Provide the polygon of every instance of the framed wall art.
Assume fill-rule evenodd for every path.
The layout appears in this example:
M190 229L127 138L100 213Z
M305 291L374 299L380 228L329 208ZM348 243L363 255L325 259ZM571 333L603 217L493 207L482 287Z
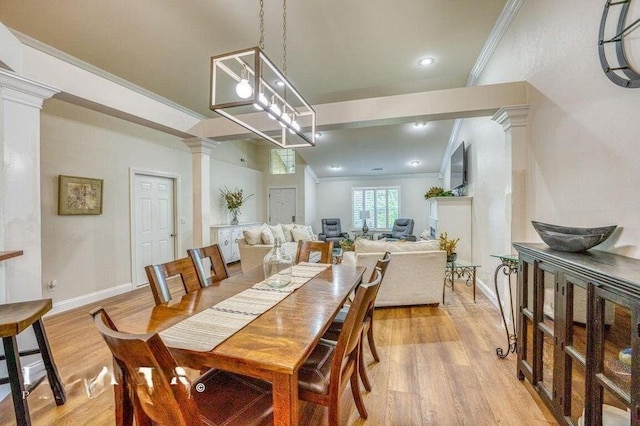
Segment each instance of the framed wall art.
M98 215L102 214L103 187L103 179L98 179L59 175L58 215Z

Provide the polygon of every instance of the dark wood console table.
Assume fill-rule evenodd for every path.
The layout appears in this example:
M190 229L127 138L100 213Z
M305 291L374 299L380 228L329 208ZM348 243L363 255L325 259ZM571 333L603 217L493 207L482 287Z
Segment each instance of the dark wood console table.
M625 424L640 425L640 260L595 250L579 253L569 253L552 250L543 244L514 243L519 255L518 288L518 306L517 374L520 380L527 379L535 388L560 423L564 425L601 425L605 417L623 419Z

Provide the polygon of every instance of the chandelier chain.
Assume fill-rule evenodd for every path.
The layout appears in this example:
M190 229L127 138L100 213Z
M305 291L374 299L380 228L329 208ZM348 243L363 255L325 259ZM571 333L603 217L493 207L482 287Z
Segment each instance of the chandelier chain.
M260 8L259 16L260 26L259 48L264 51L264 0L260 0L259 2Z
M286 77L287 73L287 4L286 0L283 0L283 73Z

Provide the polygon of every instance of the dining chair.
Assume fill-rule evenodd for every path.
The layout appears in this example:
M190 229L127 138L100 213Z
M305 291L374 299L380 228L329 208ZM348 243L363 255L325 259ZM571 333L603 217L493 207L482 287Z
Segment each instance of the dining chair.
M186 293L190 293L201 288L194 263L190 257L179 259L156 265L149 265L144 268L146 272L156 305L160 305L169 302L172 298L169 283L170 279L180 279Z
M367 312L364 321L362 333L363 337L366 334L370 350L376 362L381 361L375 344L373 326L375 302L378 293L377 290L373 301ZM337 340L350 307L348 306L341 309L325 334L322 338L335 341ZM381 284L377 288L379 289L384 279L384 276L391 260L391 252L386 252L382 258L377 261L376 266L370 277L370 281L373 280L377 269L381 270ZM366 367L363 361L363 356L362 351L364 344L364 339L360 349L361 350L360 357L361 361L359 364L359 374L362 380L364 386L367 391L371 391L372 387L366 371Z
M311 253L316 252L320 252L320 258L319 263L332 263L333 245L333 241L322 242L324 241L304 241L300 240L298 243L295 261L295 265L301 262L309 262L310 260Z
M229 272L224 257L218 244L214 244L206 247L186 250L191 258L195 266L198 278L201 286L205 287L229 277ZM210 270L208 273L203 262L206 260L209 262Z
M135 407L135 419L137 425L145 425L153 423L164 425L271 425L273 421L271 386L269 383L220 370L210 370L192 382L186 377L184 369L179 366L157 333L151 333L139 335L119 332L104 308L98 307L90 312L95 324L114 357L114 368L118 368L128 387L116 392L116 398L124 398L125 402L116 400L116 415L122 415L122 423L131 424L133 419L131 415L132 407ZM117 412L124 407L129 410L126 414Z
M336 343L322 340L318 343L300 370L298 377L300 399L328 407L329 425L337 425L340 418L340 397L349 381L354 400L361 418L366 419L368 414L360 393L358 375L361 346L362 342L361 338L364 319L369 307L373 302L382 278L382 272L376 267L373 280L358 287L355 297L346 317L338 339Z

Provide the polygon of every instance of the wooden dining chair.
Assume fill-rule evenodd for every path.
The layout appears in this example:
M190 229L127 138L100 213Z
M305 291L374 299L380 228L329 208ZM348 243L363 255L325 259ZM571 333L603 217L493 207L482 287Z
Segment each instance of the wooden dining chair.
M361 360L359 364L359 374L362 380L364 386L367 391L371 391L372 387L366 371L366 366L363 361L362 350L364 346L364 335L366 334L370 350L376 362L381 361L375 344L373 326L375 302L377 295L377 290L373 302L369 308L365 317L363 327L363 339L360 356ZM340 310L336 317L323 337L324 339L333 340L337 340L350 307L347 306ZM391 253L386 252L382 258L377 261L376 266L370 277L370 281L373 280L377 269L380 269L382 275L380 286L378 286L378 291L382 284L387 269L391 260Z
M185 258L179 259L156 265L149 265L144 268L146 272L156 305L160 305L168 302L172 299L169 282L172 279L180 279L186 293L197 291L201 286L193 261L189 256Z
M362 342L361 337L365 317L370 306L373 302L382 278L381 272L377 267L373 279L370 283L359 285L354 300L346 317L338 339L336 343L321 340L316 346L299 372L299 395L300 399L328 407L329 425L337 425L340 418L340 401L341 395L348 381L351 385L351 391L361 418L366 419L368 415L360 392L358 375L361 346Z
M229 277L229 272L224 257L218 244L215 244L205 247L187 250L187 251L195 266L198 278L201 286L205 287ZM210 266L209 271L207 271L204 261L208 261Z
M333 246L333 242L329 241L325 242L321 241L304 241L300 240L298 243L295 261L295 265L301 262L309 262L311 253L316 252L320 252L320 258L319 263L325 263L332 264Z
M116 400L116 415L122 415L121 423L131 424L133 419L131 411L135 408L136 425L149 425L153 422L162 425L273 425L271 385L266 382L218 370L211 370L191 383L177 363L157 333L138 335L119 332L111 319L103 308L99 307L91 311L94 322L114 357L114 368L118 368L121 374L118 386L122 385L115 398L124 398L123 402Z

